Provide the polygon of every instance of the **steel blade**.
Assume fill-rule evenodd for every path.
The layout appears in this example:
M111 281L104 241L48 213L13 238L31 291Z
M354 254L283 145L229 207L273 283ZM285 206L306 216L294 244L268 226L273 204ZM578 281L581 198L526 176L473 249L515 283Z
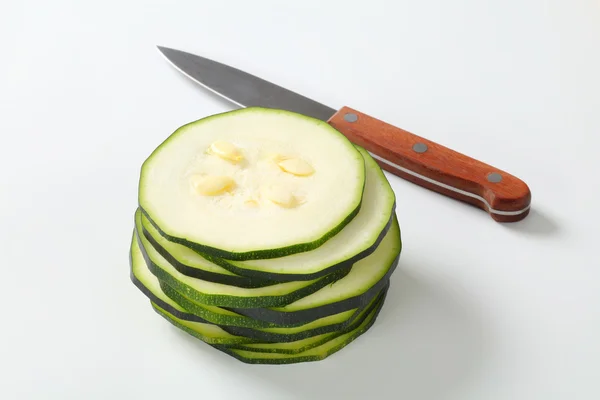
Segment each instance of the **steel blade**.
M289 90L230 66L202 57L175 49L157 46L166 59L177 69L192 80L237 105L241 107L257 106L278 109L282 109L299 113L326 121L334 114L336 110Z

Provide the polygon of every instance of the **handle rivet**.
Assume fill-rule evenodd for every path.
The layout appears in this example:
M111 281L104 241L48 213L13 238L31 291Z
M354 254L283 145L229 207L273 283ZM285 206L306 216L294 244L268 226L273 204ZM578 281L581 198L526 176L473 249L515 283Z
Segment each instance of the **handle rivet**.
M358 120L358 116L356 114L352 113L346 113L344 116L344 120L351 123L355 122Z
M412 149L417 153L423 153L427 151L428 150L428 146L424 143L417 143L413 145Z
M494 183L498 183L502 181L502 175L501 175L498 173L495 172L493 173L488 174L487 179L489 182Z

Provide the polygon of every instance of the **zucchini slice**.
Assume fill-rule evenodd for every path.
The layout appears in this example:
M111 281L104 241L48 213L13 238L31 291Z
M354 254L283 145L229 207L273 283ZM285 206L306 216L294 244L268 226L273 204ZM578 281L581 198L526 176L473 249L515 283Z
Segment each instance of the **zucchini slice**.
M269 259L315 249L342 230L357 214L361 205L365 181L364 159L354 145L341 133L325 122L293 112L255 107L250 107L208 117L180 127L153 151L142 165L137 201L152 224L168 239L209 255L234 260Z
M268 286L279 283L261 278L242 276L236 274L210 261L198 253L180 244L169 241L159 234L155 227L142 215L142 232L145 238L156 251L175 268L182 274L207 281L246 288L255 288Z
M254 320L223 308L212 306L204 306L201 312L191 313L185 308L181 306L167 295L162 288L164 284L157 279L150 271L140 252L135 250L138 245L137 234L135 230L130 253L131 279L135 285L139 289L159 308L165 312L170 313L176 318L186 321L204 323L208 323L218 325L234 325L242 327L256 328L263 327L278 327L278 325L258 320Z
M289 364L322 360L339 351L366 332L373 326L382 307L371 311L371 312L357 328L351 331L345 333L317 346L296 354L269 353L236 349L218 345L211 345L215 348L245 363L252 364Z
M374 252L390 227L395 210L395 195L389 183L380 167L367 151L357 146L365 161L366 173L365 187L361 207L357 216L336 235L321 246L313 250L278 258L262 260L236 261L209 257L213 263L235 274L260 279L260 282L310 280L324 276L336 270L350 266ZM208 261L190 248L165 240L146 219L142 217L142 224L171 256L173 265L177 263L184 264L192 268L204 269ZM183 274L190 275L183 270L178 268Z
M176 327L180 329L210 345L218 345L227 346L236 344L253 343L253 340L248 338L235 336L228 333L216 325L191 321L176 319L169 313L155 303L151 303L155 311L164 318Z
M130 278L134 285L145 295L149 298L151 302L156 304L162 309L166 310L175 317L192 321L203 323L208 322L199 316L189 314L185 309L165 295L160 286L160 281L149 271L143 258L140 252L135 249L138 247L137 235L135 231L133 232L129 255L130 265Z
M229 346L231 349L244 350L261 353L298 354L319 346L353 330L357 329L369 316L374 309L378 312L383 305L387 293L383 292L371 305L363 310L353 322L344 329L307 338L291 342L273 343L257 343L233 345Z
M380 299L387 294L389 284L365 306L328 317L324 317L313 322L303 325L299 328L273 328L255 329L227 326L221 327L226 331L236 336L243 336L269 343L284 343L297 341L316 336L343 330L346 330L350 325L354 324L358 317L367 309L372 309ZM352 317L338 323L324 323L333 317L350 312Z
M132 250L138 244L135 232L133 233L130 251L130 277L135 286L147 296L155 310L161 315L173 323L172 318L176 318L180 328L209 344L217 344L226 345L261 342L256 339L234 335L224 330L219 326L209 323L201 318L188 313L181 307L170 299L161 291L158 279L153 275L149 271L145 266L145 262L140 253Z
M337 271L322 278L310 281L287 282L260 288L243 288L200 280L182 274L153 248L144 236L140 234L141 229L141 214L136 211L136 229L138 245L133 248L133 252L140 252L151 272L159 279L190 299L203 305L247 308L272 307L286 305L311 294L345 276L349 269Z
M263 330L237 327L214 324L227 334L221 336L229 339L221 344L232 343L257 343L294 341L325 333L343 329L353 322L362 310L355 309L318 319L305 325L294 327L279 327ZM136 287L149 298L155 309L164 317L168 317L183 325L193 330L195 325L203 329L196 333L211 337L215 337L214 333L223 333L219 330L209 329L203 326L212 323L194 314L190 313L163 293L160 286L160 282L148 269L139 252L130 251L130 277ZM206 308L219 314L228 313L228 311L218 307L210 307ZM131 248L137 245L137 239L134 231ZM242 329L245 334L238 334L228 329ZM201 325L185 324L188 322L197 322ZM241 337L234 339L230 336ZM233 316L237 314L230 312Z
M301 326L305 323L297 323L293 325L282 325L271 322L253 319L249 317L236 313L225 308L214 306L208 306L193 302L164 282L160 282L160 287L165 295L178 304L190 313L195 315L209 322L224 326L228 326L250 328L287 328Z
M230 310L251 318L284 325L290 325L307 321L319 316L324 316L363 306L381 291L387 284L391 275L397 267L402 247L400 229L395 215L391 227L374 253L356 263L346 276L310 295L282 307L276 307L255 309L231 307Z

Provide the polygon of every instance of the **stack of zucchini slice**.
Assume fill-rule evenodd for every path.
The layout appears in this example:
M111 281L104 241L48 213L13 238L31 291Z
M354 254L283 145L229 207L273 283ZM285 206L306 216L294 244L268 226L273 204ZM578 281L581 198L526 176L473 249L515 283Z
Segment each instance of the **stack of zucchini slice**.
M138 204L130 252L131 280L149 299L154 310L172 324L217 349L246 363L281 364L320 360L341 349L369 329L375 321L384 303L391 275L397 266L401 250L401 234L395 212L395 195L380 167L364 149L354 145L327 123L287 111L259 108L247 108L205 118L180 127L148 157L141 169Z

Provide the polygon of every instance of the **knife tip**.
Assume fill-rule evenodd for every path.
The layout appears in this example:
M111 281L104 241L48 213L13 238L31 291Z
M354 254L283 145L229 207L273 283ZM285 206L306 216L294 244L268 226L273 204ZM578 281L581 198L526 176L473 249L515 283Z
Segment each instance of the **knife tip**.
M156 47L161 53L166 54L168 52L176 52L178 51L172 48L166 47L167 46L156 45Z

